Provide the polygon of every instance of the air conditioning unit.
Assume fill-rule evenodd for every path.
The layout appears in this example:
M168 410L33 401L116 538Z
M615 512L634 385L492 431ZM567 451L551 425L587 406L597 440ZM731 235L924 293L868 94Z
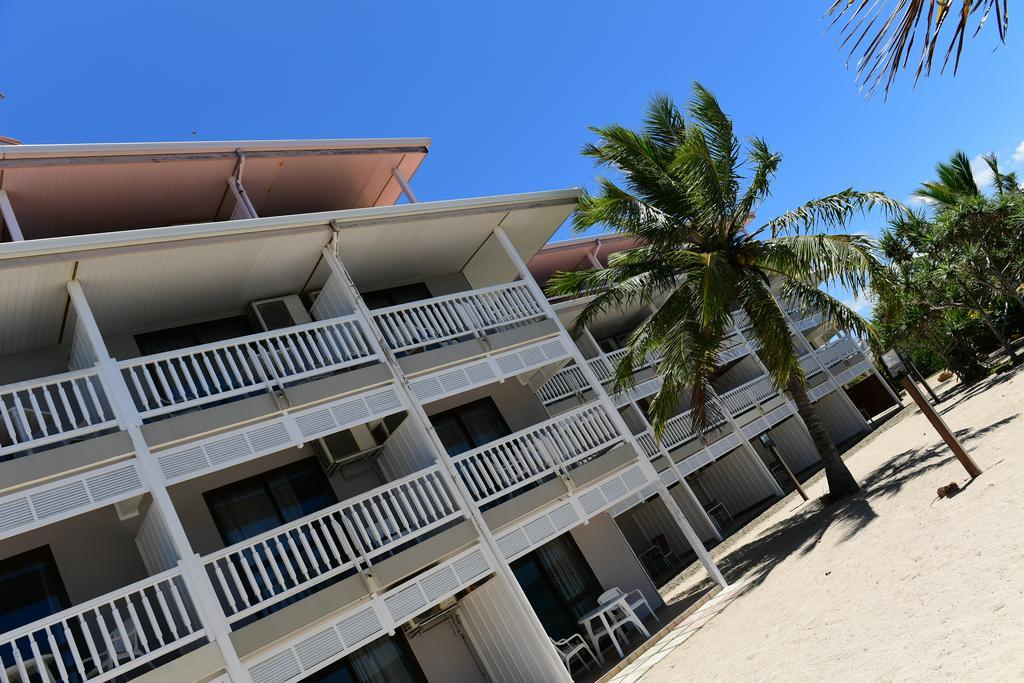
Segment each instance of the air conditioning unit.
M358 426L317 439L313 443L313 449L325 473L330 476L341 467L348 464L371 459L380 454L390 433L390 429L383 419Z
M265 331L269 331L312 322L312 318L298 295L287 296L255 301L250 304L249 314L255 326Z

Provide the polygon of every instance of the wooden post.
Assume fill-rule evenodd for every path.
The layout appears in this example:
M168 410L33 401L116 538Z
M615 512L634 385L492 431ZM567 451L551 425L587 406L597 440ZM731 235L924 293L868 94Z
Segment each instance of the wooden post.
M776 457L794 487L804 501L808 501L810 499L791 469L778 452L777 448L773 445L770 449L771 453Z
M909 376L904 375L901 380L901 384L911 396L922 412L927 418L966 470L972 479L978 477L982 472L981 468L976 464L950 430L941 417L928 402Z

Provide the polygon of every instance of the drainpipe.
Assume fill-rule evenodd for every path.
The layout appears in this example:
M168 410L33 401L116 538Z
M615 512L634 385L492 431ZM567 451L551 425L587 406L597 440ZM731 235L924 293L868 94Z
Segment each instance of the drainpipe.
M228 179L230 185L235 196L236 202L240 203L245 211L248 213L250 218L259 218L242 183L242 178L244 169L245 157L244 152L239 148L234 151L237 157L237 161L234 175Z

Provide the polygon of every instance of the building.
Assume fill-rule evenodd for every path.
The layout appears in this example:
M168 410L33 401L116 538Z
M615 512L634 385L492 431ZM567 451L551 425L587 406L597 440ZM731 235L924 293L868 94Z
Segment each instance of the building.
M642 393L612 397L602 385L605 330L573 340L564 324L576 302L549 302L527 268L567 245L543 248L575 206L577 190L418 203L408 183L429 151L427 139L0 146L0 681L68 680L222 681L375 680L545 681L569 679L551 640L579 628L574 622L606 588L638 589L656 608L661 602L643 555L654 531L665 535L678 556L696 555L715 579L722 580L699 538L709 538L702 500L680 455L693 441L653 444L641 419ZM755 422L788 434L772 416L787 405L783 397L763 397L750 351L736 352L722 379L740 387L728 425L747 436ZM724 451L707 461L735 486L747 481ZM569 374L574 390L562 396L556 387ZM843 377L834 371L821 373L830 388ZM851 373L863 360L844 355ZM722 438L697 456L724 448Z

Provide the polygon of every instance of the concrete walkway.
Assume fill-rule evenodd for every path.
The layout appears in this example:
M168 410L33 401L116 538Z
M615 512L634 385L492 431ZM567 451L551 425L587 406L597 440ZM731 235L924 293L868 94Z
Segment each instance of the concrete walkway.
M736 598L743 594L746 580L731 585L709 599L695 611L675 625L665 629L645 644L645 646L626 659L614 670L601 679L601 683L633 683L640 680L647 671L667 656L722 611Z

